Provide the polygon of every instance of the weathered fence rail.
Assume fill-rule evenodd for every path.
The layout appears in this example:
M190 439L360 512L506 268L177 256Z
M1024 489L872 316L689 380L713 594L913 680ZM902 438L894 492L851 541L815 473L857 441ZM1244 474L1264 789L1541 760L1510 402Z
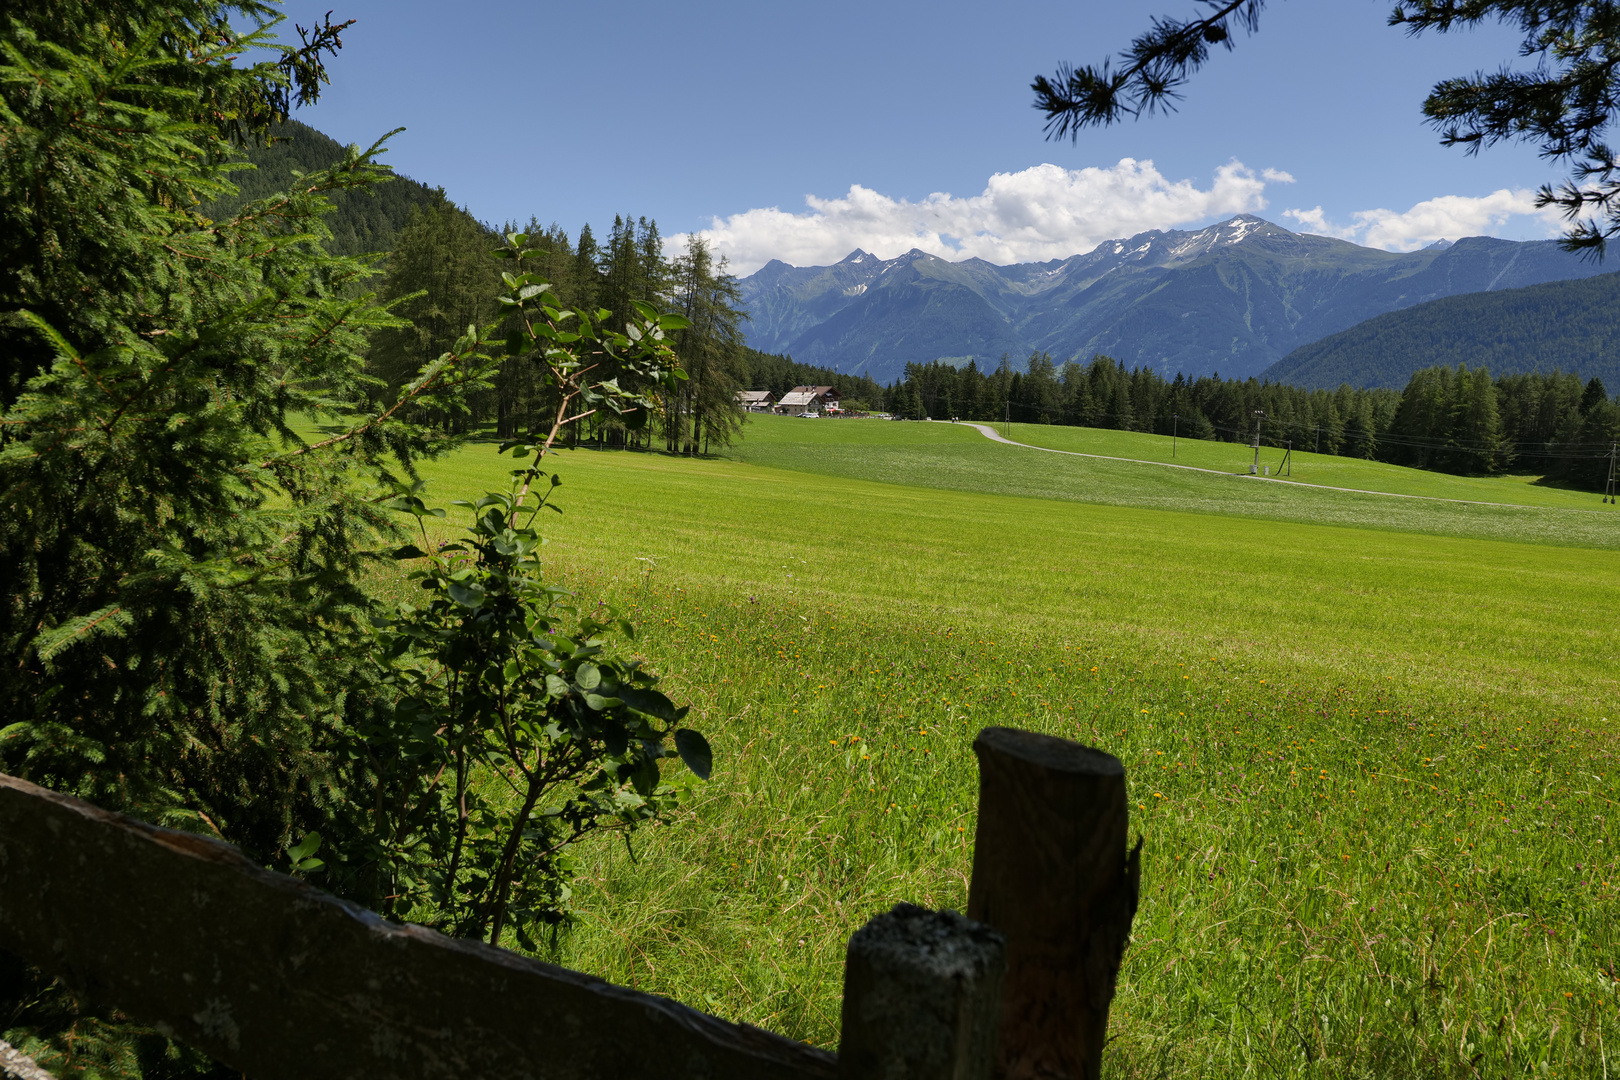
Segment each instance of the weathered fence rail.
M969 918L902 905L870 922L850 940L840 1056L749 1026L729 1023L670 1001L489 946L393 923L299 881L258 867L224 843L143 823L0 774L0 947L53 974L90 1001L110 1004L258 1079L585 1080L701 1080L975 1080L1097 1076L1108 1005L1136 902L1137 852L1125 856L1125 778L1117 760L1063 740L988 728L974 745L982 760L980 815Z

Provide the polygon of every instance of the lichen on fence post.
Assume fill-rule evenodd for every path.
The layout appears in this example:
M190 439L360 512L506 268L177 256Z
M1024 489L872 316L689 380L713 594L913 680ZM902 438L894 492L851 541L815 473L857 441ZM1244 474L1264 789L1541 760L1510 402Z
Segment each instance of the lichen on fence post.
M839 1080L989 1080L993 1066L1005 962L1004 936L953 911L937 912L903 903L871 920L851 937L847 948L839 1061Z

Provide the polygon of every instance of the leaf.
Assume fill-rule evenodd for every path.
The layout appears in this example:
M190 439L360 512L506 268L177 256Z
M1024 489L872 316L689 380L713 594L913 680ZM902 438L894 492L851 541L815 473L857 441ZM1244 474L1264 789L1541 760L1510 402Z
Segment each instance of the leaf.
M566 696L569 691L568 684L561 678L554 674L548 674L545 679L547 691L551 696L560 698Z
M420 498L413 495L407 495L394 498L382 504L384 508L409 513L415 516L420 517L427 513L425 505Z
M477 584L469 584L453 580L448 583L448 593L454 601L464 607L475 610L481 606L485 598L485 590Z
M712 772L712 751L706 739L699 733L691 729L681 728L676 731L674 739L678 754L689 769L702 780L708 780Z
M620 414L626 430L638 431L646 427L648 420L648 412L645 408L639 407Z
M638 712L652 716L667 723L674 723L678 718L676 709L672 701L662 693L656 690L635 688L627 685L620 688L618 694L628 707Z
M322 843L322 838L318 832L310 832L297 845L287 850L288 858L295 865L306 859L318 851Z
M588 691L584 696L585 703L593 710L600 712L622 705L623 701L617 697L607 697Z
M588 662L580 664L575 674L575 681L582 690L593 690L600 685L602 679L600 669L594 664Z

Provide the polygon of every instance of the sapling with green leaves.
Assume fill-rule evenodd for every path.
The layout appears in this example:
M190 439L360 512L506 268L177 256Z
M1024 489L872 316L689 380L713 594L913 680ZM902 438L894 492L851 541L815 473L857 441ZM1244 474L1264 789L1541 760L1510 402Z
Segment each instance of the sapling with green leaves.
M522 271L525 234L511 234L496 256L514 261L518 273L504 273L505 353L530 363L551 394L551 407L536 431L500 444L517 461L507 490L454 504L471 511L465 539L434 544L426 524L446 515L422 501L420 484L400 488L390 507L416 517L422 544L398 548L394 557L410 561L425 598L378 622L378 655L392 699L358 734L376 783L372 827L371 891L382 912L497 943L506 935L533 950L536 931L566 918L570 847L593 832L629 832L669 815L685 789L665 781L659 763L676 754L700 780L711 773L711 752L701 734L678 726L687 713L657 689L656 675L614 649L635 636L631 624L606 606L585 607L543 573L538 515L552 509L561 478L541 465L567 426L606 410L632 429L644 425L658 393L685 378L664 336L688 323L639 302L623 333L603 325L610 313L565 309L546 283ZM494 340L494 327L465 341Z

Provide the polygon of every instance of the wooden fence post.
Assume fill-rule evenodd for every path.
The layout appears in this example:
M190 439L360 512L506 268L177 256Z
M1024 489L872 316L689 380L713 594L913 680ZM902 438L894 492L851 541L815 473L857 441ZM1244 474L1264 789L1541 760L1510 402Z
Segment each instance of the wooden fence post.
M871 920L851 937L847 948L838 1080L989 1080L993 1068L1005 962L1004 938L999 932L949 911L937 912L903 903Z
M968 915L1006 934L1007 962L996 1074L998 1080L1098 1080L1110 1001L1138 900L1141 841L1127 854L1128 810L1123 766L1115 757L1067 740L995 726L982 731L973 745L982 770Z

